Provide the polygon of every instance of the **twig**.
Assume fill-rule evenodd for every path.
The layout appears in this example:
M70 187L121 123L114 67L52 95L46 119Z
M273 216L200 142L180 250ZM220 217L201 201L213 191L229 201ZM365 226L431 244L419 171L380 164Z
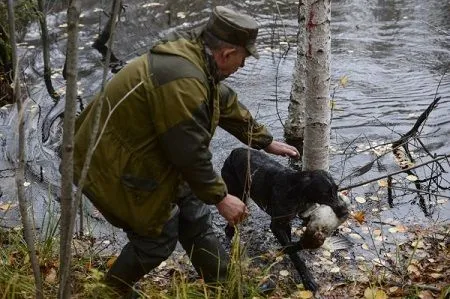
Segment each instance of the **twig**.
M414 192L418 192L431 195L438 196L444 198L450 199L450 196L449 196L438 194L423 190L419 190L411 188L398 187L392 186L391 189L401 190Z
M438 292L442 291L441 290L440 288L430 285L420 284L413 283L415 284L409 283L408 284L406 284L406 286L410 287L412 287L427 290ZM398 284L396 286L403 288L405 287L405 286L405 285Z
M338 191L346 190L361 186L365 184L373 182L387 177L390 176L402 173L408 170L412 170L426 165L430 163L438 161L449 158L450 156L450 155L445 155L438 158L428 161L412 167L405 169L404 169L385 175L369 180L361 182L360 183L339 188Z

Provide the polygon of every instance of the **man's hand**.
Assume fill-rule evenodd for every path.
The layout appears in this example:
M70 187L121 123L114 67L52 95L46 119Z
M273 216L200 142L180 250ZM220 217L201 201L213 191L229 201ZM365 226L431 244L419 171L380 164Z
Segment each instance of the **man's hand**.
M265 148L263 149L268 153L269 153L282 156L290 156L288 157L299 159L300 155L298 151L295 147L289 145L282 142L276 141L272 141L272 143Z
M244 220L248 215L248 209L246 205L238 198L232 195L228 194L223 200L216 204L216 206L220 214L226 219L229 224L233 226L238 224Z

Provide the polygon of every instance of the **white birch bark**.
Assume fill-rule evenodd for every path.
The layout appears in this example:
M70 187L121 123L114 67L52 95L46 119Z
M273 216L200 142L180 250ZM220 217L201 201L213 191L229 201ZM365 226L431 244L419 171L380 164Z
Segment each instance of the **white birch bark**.
M296 147L302 155L303 148L305 121L306 82L306 47L307 43L306 34L306 19L308 7L307 0L300 0L298 7L298 21L297 44L297 57L293 77L293 82L291 90L290 101L288 109L288 118L285 125L284 132L284 136L287 143Z
M331 13L331 0L319 0L311 2L310 10L307 17L307 32L308 42L306 56L307 79L306 81L307 99L305 107L306 119L306 123L304 140L303 163L303 170L319 169L328 170L329 166L330 126L330 119L331 115L329 90L330 82L331 39L330 29Z

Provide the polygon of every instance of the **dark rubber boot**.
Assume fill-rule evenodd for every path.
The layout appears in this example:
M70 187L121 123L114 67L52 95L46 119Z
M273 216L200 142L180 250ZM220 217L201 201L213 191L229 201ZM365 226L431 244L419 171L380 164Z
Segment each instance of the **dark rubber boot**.
M132 298L127 296L132 294L132 288L142 277L168 258L172 253L176 246L178 233L178 208L174 208L171 217L164 227L160 236L154 238L138 235L130 231L127 234L129 241L123 249L121 253L111 268L106 275L105 279L105 283L116 291L122 298Z
M193 265L197 271L203 278L207 282L224 282L227 277L227 269L229 261L229 257L219 240L214 233L211 224L211 213L208 206L196 198L192 195L184 199L178 204L180 209L179 226L179 241L189 256Z

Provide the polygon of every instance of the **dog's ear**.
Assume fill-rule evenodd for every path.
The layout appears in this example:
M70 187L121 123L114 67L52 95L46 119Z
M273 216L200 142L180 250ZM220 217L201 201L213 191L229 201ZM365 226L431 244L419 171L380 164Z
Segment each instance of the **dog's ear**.
M287 192L287 197L290 198L299 198L297 199L303 198L305 193L305 189L311 184L312 179L308 172L299 172L290 178L289 183L289 189Z

